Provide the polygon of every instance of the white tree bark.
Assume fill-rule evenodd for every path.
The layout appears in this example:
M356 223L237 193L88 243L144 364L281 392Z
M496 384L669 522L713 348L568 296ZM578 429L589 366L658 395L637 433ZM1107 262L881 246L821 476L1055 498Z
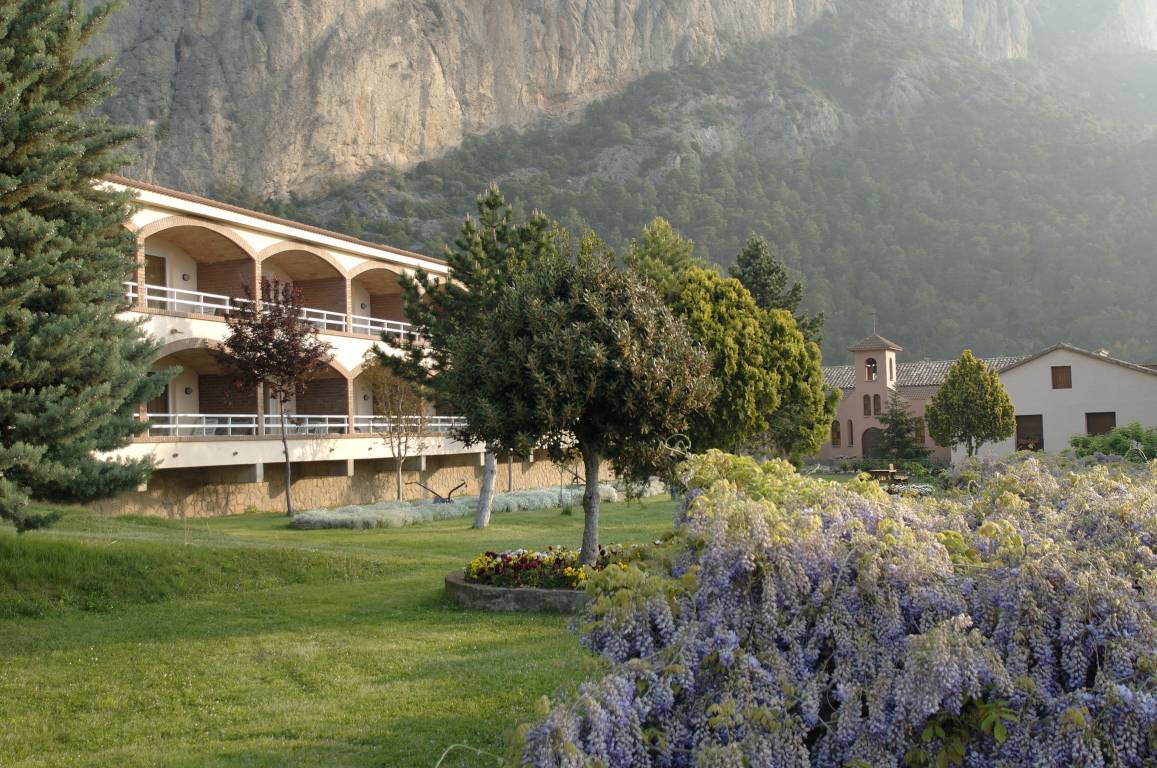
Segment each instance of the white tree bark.
M477 508L472 528L479 529L488 527L490 520L495 487L495 483L497 471L497 465L494 453L487 450L484 455L484 470Z

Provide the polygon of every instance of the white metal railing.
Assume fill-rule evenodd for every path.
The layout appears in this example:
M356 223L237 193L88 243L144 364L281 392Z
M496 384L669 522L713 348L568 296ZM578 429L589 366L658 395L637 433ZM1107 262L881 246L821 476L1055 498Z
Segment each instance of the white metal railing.
M263 424L265 437L279 436L281 427L280 414L265 414L263 419L256 414L182 414L148 413L149 437L210 437L255 436L259 434L258 425ZM353 433L379 434L391 431L401 426L428 434L444 435L466 425L465 418L458 416L405 417L401 419L382 416L358 415L352 418ZM316 415L286 414L287 436L350 434L350 418L344 415Z
M148 308L213 316L222 316L233 304L246 302L249 300L205 292L185 290L145 284L145 304ZM128 299L135 302L140 298L137 284L130 282L126 282Z
M401 338L412 334L413 325L410 323L358 315L351 315L351 328L352 332L365 335L376 336L386 335L396 338Z
M347 316L343 313L311 308L303 307L300 314L301 318L323 331L333 331L344 332L347 328Z
M146 416L150 424L148 432L150 436L170 437L217 436L252 436L257 434L258 416L254 414L155 414L151 413Z
M344 434L349 433L349 418L345 415L318 415L286 414L286 435L311 435ZM266 435L280 435L281 425L281 418L278 413L265 414L264 421L264 430Z
M358 433L384 433L404 429L433 434L445 434L466 425L465 418L457 416L434 416L426 417L414 416L401 418L371 415L354 415L353 420L354 431Z

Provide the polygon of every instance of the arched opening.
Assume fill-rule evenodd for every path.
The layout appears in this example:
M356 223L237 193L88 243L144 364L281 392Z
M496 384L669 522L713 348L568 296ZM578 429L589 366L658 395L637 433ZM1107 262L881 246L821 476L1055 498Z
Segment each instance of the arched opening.
M864 458L877 458L880 453L880 445L883 434L882 430L878 428L873 427L865 430L862 436L862 449Z
M841 426L839 420L832 421L831 430L831 446L837 448L841 447Z
M179 224L146 236L143 242L145 258L145 306L153 309L194 314L219 316L229 308L232 299L244 299L255 284L255 259L240 243L214 229L194 224Z
M347 284L345 275L325 258L310 249L288 247L265 257L262 261L262 278L290 284L300 291L303 309L303 317L323 331L347 331Z
M895 381L894 362L894 358L888 357L888 362L889 378L888 380L890 384Z
M873 382L877 380L878 374L878 370L877 361L873 358L868 358L865 366L866 380L869 382Z
M926 431L925 420L922 416L915 419L914 428L914 438L917 445L923 446L926 441Z
M866 393L863 397L863 416L871 416L871 397Z
M351 281L351 310L352 332L375 337L385 335L391 338L397 338L410 331L410 326L403 312L402 290L396 272L384 267L373 267L355 275Z
M873 415L877 416L881 414L881 408L882 404L880 394L875 394L872 399L872 407Z
M350 395L349 381L344 373L330 364L318 371L286 405L287 435L345 434L349 431ZM280 434L281 424L279 404L266 388L266 409L265 432L272 435Z
M258 401L256 387L237 387L232 378L224 374L207 345L178 344L170 346L174 351L165 352L152 364L155 370L174 369L178 371L168 383L164 391L146 406L150 426L149 435L157 437L193 437L257 435Z
M849 419L847 425L848 443L848 447L854 447L854 432L853 421Z

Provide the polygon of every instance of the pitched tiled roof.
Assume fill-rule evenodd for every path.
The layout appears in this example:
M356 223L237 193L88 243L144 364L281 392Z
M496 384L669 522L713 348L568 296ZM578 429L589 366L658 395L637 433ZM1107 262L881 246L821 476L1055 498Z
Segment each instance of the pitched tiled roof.
M903 388L918 387L938 387L943 381L949 368L956 360L942 360L938 361L920 361L908 363L897 363L897 387ZM825 367L823 369L825 381L828 385L842 389L855 389L856 371L853 365ZM984 359L987 363L999 372L1011 367L1025 360L1028 356L1003 356Z
M902 347L874 332L873 334L859 341L855 344L848 348L848 351L871 351L883 349L897 351L903 351Z

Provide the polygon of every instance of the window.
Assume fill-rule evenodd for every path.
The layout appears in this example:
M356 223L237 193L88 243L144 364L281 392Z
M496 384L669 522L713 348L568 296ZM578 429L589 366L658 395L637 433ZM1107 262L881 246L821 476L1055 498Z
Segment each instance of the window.
M863 413L866 417L871 415L871 399L869 395L865 394L863 397Z
M868 358L866 362L866 380L869 382L873 382L877 380L878 372L878 368L876 360L873 358Z
M841 423L836 419L831 426L831 446L837 448L841 447Z
M893 382L895 380L894 365L894 358L888 358L889 382Z
M914 429L915 435L914 434L915 440L918 445L924 445L926 441L926 436L925 421L923 417L919 417L915 419Z
M166 261L163 257L151 254L147 254L145 258L145 280L146 284L162 287L166 287Z
M1016 420L1016 449L1020 451L1044 451L1043 430L1043 417L1039 415L1031 415L1023 416L1017 415Z
M1101 435L1106 434L1116 427L1116 416L1115 412L1091 412L1085 414L1086 418L1086 430L1089 435Z
M852 420L848 420L848 436L847 445L850 447L854 446L854 433L853 424Z
M873 414L877 416L881 414L881 396L877 394L873 396Z
M1071 366L1051 366L1052 386L1053 389L1072 389L1072 383Z

